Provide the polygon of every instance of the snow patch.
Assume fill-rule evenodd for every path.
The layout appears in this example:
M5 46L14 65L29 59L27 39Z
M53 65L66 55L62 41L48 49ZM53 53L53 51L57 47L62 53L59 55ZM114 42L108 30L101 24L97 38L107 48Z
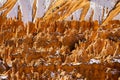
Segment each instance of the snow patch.
M17 2L12 9L8 14L7 17L10 18L15 18L16 17L17 19L18 8L18 4L19 6L18 2Z
M55 55L59 55L60 53L60 51L58 49L55 54Z
M1 80L6 79L9 77L6 75L1 75L0 78Z
M53 72L51 72L51 77L54 78L55 77L55 73Z
M120 59L113 59L113 62L117 62L120 63Z
M120 12L118 15L113 18L113 20L120 20Z
M93 63L99 64L100 62L100 60L92 59L91 58L89 64L95 64Z

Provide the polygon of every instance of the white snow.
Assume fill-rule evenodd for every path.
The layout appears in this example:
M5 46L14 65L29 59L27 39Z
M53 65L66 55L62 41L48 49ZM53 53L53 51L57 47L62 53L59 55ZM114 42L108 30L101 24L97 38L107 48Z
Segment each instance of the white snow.
M22 19L25 23L29 21L32 21L32 15L31 17L32 13L32 9L31 5L30 0L19 0L19 3L21 11L23 15Z
M53 72L51 72L51 77L54 78L55 77L55 73Z
M59 55L60 53L60 51L58 49L55 54L55 55Z
M0 7L4 6L2 5L7 1L5 0L0 0ZM0 12L0 14L4 11L4 10Z
M95 64L93 63L99 64L100 62L100 60L92 59L91 58L89 64Z
M120 59L113 59L113 62L117 62L120 63Z
M118 15L113 18L113 20L120 20L120 12Z
M89 20L90 15L92 14L92 9L94 11L93 20L97 20L101 23L103 18L104 19L107 17L108 13L114 6L116 2L116 0L91 0L90 4L90 8L85 18L87 20ZM103 8L105 10L103 14ZM108 11L107 12L107 10L108 10Z
M12 18L17 17L18 9L18 7L19 3L17 2L12 9L8 14L7 16L8 18Z
M38 17L42 17L44 15L45 11L45 5L44 7L45 0L37 0L37 9L38 9L36 13L36 15L37 19Z
M80 19L81 11L82 13L82 9L82 8L75 11L69 16L64 20L71 20L72 16L73 18L73 20L79 20Z
M0 8L4 3L8 0L0 0Z
M73 20L79 20L80 18L80 14L81 16L82 9L80 9L76 10L76 11L72 13L73 17Z
M9 77L6 75L1 75L0 78L0 80L7 79Z
M85 17L85 20L87 20L87 22L92 14L92 11L94 13L93 17L93 21L97 20L101 23L108 15L108 14L112 8L113 8L115 4L118 0L91 0L90 5L90 7ZM73 20L79 20L82 10L82 9L83 8L79 9L74 12L64 20L71 20L72 15L73 16ZM117 20L120 20L120 14L118 15L113 19Z

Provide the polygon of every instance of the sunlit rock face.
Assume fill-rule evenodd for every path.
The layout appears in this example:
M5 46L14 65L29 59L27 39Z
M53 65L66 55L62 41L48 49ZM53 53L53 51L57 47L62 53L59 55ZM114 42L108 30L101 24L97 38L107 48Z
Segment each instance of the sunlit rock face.
M108 20L114 19L115 21L116 19L118 20L120 19L120 4L119 0L89 0L91 1L87 0L69 0L65 1L61 0L36 0L36 14L35 12L34 21L37 18L49 19L52 16L56 16L56 14L58 14L57 17L58 15L61 16L55 19L56 20L80 20L80 21L84 20L88 21L91 20L95 21L96 20L100 22L98 23L101 23L108 18L109 18ZM33 4L35 0L17 0L17 1L12 8L7 14L7 16L8 18L13 17L11 18L17 17L18 7L19 5L21 10L22 15L22 19L25 23L29 21L33 21L32 18L32 16ZM0 0L0 6L2 6L6 1L7 0ZM115 9L117 9L119 12L114 11ZM116 13L116 14L111 17L111 16L114 13ZM1 9L1 11L2 11L7 9ZM113 11L115 12L112 13L112 10ZM66 7L67 9L64 8Z

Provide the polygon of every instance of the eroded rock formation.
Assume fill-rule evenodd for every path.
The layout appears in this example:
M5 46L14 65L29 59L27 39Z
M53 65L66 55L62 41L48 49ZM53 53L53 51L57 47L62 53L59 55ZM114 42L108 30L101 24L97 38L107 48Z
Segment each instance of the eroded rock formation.
M27 79L25 80L34 79L40 80L43 79L63 79L65 80L70 79L68 80L77 79L87 79L91 80L96 79L104 80L105 79L118 79L120 76L120 68L119 70L120 64L119 60L120 58L120 21L113 21L109 22L109 25L104 26L100 26L96 20L96 22L74 21L58 21L52 22L54 21L47 21L50 23L45 22L41 22L41 20L34 23L29 22L26 26L22 21L18 20L14 20L3 18L5 17L0 17L0 72L1 73L0 78L3 79L11 79L22 80Z
M80 79L85 80L120 80L120 20L119 22L120 16L120 0L1 0L0 9L1 14L0 19L0 80L76 80Z

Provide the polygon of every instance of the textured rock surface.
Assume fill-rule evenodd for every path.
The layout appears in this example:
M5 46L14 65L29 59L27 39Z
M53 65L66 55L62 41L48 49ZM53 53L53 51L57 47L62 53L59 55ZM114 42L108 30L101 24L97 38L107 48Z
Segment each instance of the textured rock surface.
M120 78L120 19L120 0L9 0L5 3L6 0L1 0L0 9L1 14L0 17L0 80L119 80ZM15 19L11 19L11 17L14 18ZM29 23L25 25L24 23ZM102 24L103 25L99 25L99 23ZM116 19L118 20L111 20Z
M58 21L54 22L52 21L48 23L46 22L48 21L43 22L39 21L35 22L35 24L31 22L24 26L24 22L23 24L22 21L14 19L14 20L3 18L5 17L0 17L0 71L0 78L1 80L5 79L10 80L47 80L78 80L76 79L89 80L118 80L119 77L120 79L120 21L113 21L109 22L109 25L103 26L98 25L97 20L96 22L74 21Z

